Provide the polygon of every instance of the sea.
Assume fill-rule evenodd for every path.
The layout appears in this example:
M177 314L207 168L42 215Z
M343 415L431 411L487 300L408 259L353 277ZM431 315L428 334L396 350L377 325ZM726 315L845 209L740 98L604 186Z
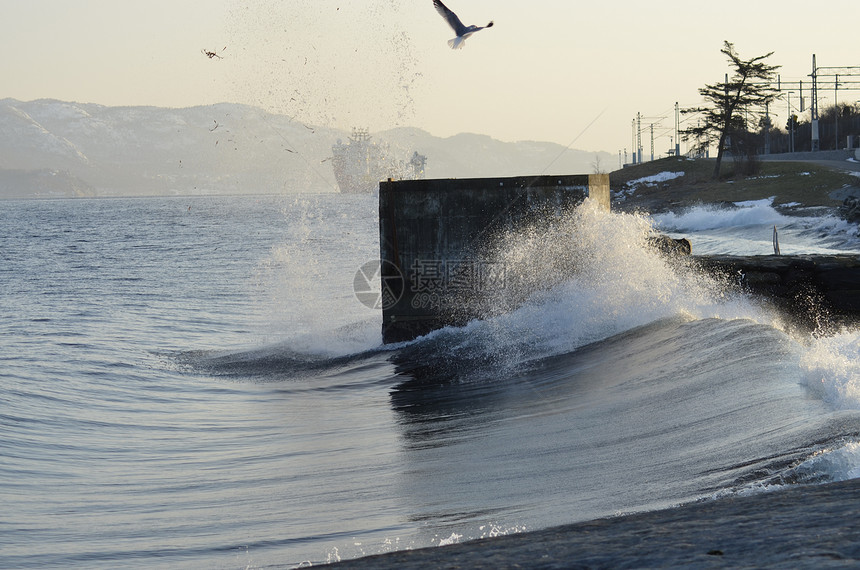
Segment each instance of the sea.
M289 193L278 195L26 200L0 203L0 568L305 568L390 551L431 547L713 500L860 477L860 330L797 331L763 302L648 246L648 236L656 231L690 239L694 254L771 255L776 229L782 254L860 253L858 229L826 209L774 206L771 200L695 208L651 216L601 211L586 204L561 220L496 236L492 254L519 283L518 296L498 298L498 311L460 327L447 327L407 343L382 344L380 308L356 295L356 285L379 256L377 202L375 196Z

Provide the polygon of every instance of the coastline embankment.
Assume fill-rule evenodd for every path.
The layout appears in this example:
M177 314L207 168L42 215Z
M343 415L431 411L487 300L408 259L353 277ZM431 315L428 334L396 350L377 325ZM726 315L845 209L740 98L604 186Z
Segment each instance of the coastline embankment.
M860 218L860 162L854 161L850 150L763 156L752 174L735 174L741 168L729 159L723 167L724 176L717 180L712 179L714 160L665 159L618 171L610 175L615 200L612 206L622 210L654 213L669 210L676 211L701 204L720 204L731 208L735 202L767 199L787 215L812 207L825 208L855 224ZM777 307L794 325L822 332L860 319L860 258L856 255L759 255L755 256L697 255L693 246L693 261L706 271L719 275L745 292L765 299Z
M838 209L847 197L860 197L860 162L852 158L849 151L830 152L783 155L768 155L758 158L754 164L735 163L731 158L724 159L719 179L713 179L714 159L666 158L624 168L610 173L610 185L613 196L612 209L619 211L639 211L653 213L682 209L703 204L730 204L751 200L772 199L775 207L822 207Z
M850 325L860 320L860 255L838 255L698 256L693 259L701 268L713 274L719 274L730 283L736 284L744 292L766 299L777 307L792 325L819 332L827 332L844 325Z

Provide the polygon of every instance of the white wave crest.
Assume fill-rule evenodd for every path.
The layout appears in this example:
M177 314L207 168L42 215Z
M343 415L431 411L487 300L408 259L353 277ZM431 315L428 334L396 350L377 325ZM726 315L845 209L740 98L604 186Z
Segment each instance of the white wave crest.
M860 442L849 442L840 447L824 449L814 454L800 465L795 467L793 471L799 474L809 474L814 478L826 477L829 481L843 481L860 477Z
M679 213L670 212L653 216L657 227L665 231L700 231L731 227L762 225L784 224L791 223L792 219L777 212L772 205L773 199L769 199L737 203L734 208L727 208L713 205L694 207Z
M800 365L808 388L837 410L860 410L860 331L843 331L842 333L827 337L812 339L801 355Z
M573 211L562 221L548 225L540 224L506 234L494 244L493 260L504 264L508 278L506 288L491 299L495 312L486 323L472 323L471 342L484 342L516 359L522 356L514 347L518 346L531 355L566 352L624 331L667 318L747 318L769 324L777 324L772 317L747 298L730 295L722 283L691 268L681 261L667 257L647 243L654 230L650 218L631 214L608 213L587 203Z

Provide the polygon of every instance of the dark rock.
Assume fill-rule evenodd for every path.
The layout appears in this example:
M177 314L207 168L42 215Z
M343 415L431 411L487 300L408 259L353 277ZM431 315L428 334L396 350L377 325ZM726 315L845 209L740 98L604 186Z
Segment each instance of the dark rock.
M847 221L851 223L856 223L860 222L860 198L852 196L848 196L843 202L839 209L840 215Z
M780 310L796 325L820 329L825 319L834 325L860 320L860 255L808 256L775 256L697 256L694 261L704 270L723 277L726 283L734 284L741 290L766 299Z
M692 251L691 244L689 240L685 238L675 239L665 235L660 234L649 237L648 241L650 245L669 255L690 255Z

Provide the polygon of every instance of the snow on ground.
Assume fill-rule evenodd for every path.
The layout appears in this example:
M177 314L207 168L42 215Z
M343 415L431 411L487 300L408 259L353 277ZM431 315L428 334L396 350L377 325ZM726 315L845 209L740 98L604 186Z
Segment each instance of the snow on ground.
M685 172L671 172L665 171L654 175L641 178L630 181L625 184L624 188L617 193L616 198L623 201L628 196L632 195L638 187L643 186L653 187L660 183L684 176Z
M759 176L753 177L748 178L748 180L772 179L778 178L781 176L779 175L763 175Z
M628 182L626 186L634 186L639 185L654 186L658 183L667 181L684 176L685 172L671 172L665 171L651 176L645 177Z

